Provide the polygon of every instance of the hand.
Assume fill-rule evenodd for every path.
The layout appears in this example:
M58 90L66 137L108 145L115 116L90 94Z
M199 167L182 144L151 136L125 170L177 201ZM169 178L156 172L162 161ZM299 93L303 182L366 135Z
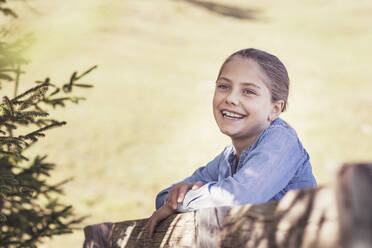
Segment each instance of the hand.
M179 183L172 187L168 195L168 200L167 202L173 210L177 210L178 204L179 203L183 202L185 195L190 189L195 190L199 188L203 185L203 182L199 181L196 183L188 183L182 182L184 183Z
M150 238L152 238L155 228L158 224L160 222L165 219L171 215L176 212L167 202L163 206L153 213L153 214L150 218L147 224L147 230Z
M153 214L150 218L147 224L147 228L148 232L150 238L152 238L155 228L158 224L160 222L176 212L179 203L183 201L186 193L191 189L194 190L199 188L204 184L200 181L196 183L180 183L173 186L169 193L168 200L163 206L153 213Z

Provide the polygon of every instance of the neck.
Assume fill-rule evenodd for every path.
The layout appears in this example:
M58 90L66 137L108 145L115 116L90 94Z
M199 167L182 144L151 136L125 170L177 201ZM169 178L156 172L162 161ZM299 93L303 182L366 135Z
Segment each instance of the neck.
M232 143L234 147L236 152L237 159L239 162L240 156L243 150L247 148L253 144L260 134L262 132L260 132L255 135L251 137L243 139L236 139L232 138Z

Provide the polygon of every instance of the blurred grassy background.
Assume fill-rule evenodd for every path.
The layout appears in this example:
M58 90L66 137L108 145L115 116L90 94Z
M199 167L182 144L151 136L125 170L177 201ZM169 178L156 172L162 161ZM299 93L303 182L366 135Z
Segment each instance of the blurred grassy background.
M372 52L372 2L363 0L333 1L273 1L229 0L210 1L219 5L214 10L195 3L208 1L146 0L65 1L31 0L26 4L22 1L13 3L20 16L13 24L18 26L19 33L34 32L37 40L26 55L32 60L23 79L22 89L30 87L34 81L49 76L57 83L66 81L74 70L82 71L96 63L100 67L84 80L95 83L95 89L75 93L85 96L88 100L66 110L57 110L58 117L69 122L66 127L53 130L28 153L49 154L49 160L57 162L58 166L53 175L53 182L74 176L73 181L65 186L65 201L74 205L78 214L91 215L84 224L150 217L154 207L154 197L159 190L189 175L198 167L209 161L229 143L229 139L220 134L213 118L211 104L214 82L221 64L228 55L241 48L254 47L276 54L286 65L291 77L289 108L283 116L297 131L311 158L315 175L321 184L330 182L335 175L334 171L340 162L371 160L372 115L372 77L370 71ZM71 235L57 237L47 242L43 247L80 247L83 240L83 233L78 231ZM245 19L223 15L215 11L230 11L224 5L237 7L251 18Z

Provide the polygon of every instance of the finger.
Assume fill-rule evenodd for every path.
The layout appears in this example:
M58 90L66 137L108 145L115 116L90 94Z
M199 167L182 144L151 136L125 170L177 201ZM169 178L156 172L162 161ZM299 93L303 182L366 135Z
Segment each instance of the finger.
M179 189L177 201L179 203L183 202L185 195L190 188L191 184L187 184L189 185L184 185Z
M153 220L151 220L149 224L148 231L149 237L152 239L153 234L155 225Z
M171 205L169 206L173 206L177 201L177 199L179 187L175 186L171 191L168 196L168 203Z
M203 182L201 181L199 181L193 185L192 190L195 190L200 188L203 184Z
M179 187L176 188L176 189L171 192L170 193L168 197L168 203L171 208L172 206L172 209L177 209L177 199L179 192L178 194L179 190Z
M146 225L146 227L149 237L152 238L155 225L154 224L154 213L149 219Z
M163 205L161 208L154 212L154 213L150 219L149 224L149 234L150 238L152 238L154 231L157 225L163 220L170 216L170 215L175 212L167 205Z
M158 211L154 213L149 222L148 231L150 239L151 238L152 238L155 231L156 227L161 220L162 220L159 212Z

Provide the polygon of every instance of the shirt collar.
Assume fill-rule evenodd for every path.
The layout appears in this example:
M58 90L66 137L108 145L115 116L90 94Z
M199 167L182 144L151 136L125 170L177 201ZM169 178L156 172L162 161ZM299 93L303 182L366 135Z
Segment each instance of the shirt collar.
M252 147L256 146L255 145L263 134L267 129L274 125L285 125L285 122L278 117L273 121L271 122L270 126L263 130L254 142L253 144L252 144L248 147L243 150L240 156L240 160L244 160L244 159L247 155ZM236 156L236 151L234 147L233 148L231 152L228 157L228 160L230 164L234 159Z

